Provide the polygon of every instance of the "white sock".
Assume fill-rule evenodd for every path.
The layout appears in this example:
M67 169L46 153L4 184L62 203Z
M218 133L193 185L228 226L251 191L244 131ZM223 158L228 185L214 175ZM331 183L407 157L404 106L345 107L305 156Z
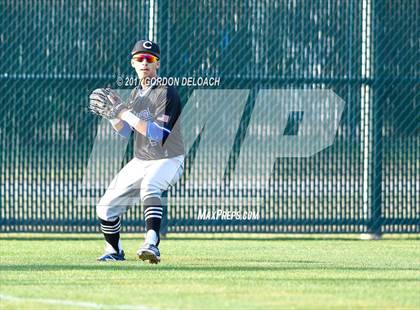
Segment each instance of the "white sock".
M104 252L107 254L115 254L116 252L114 248L107 242L105 242L105 248ZM121 240L121 239L118 242L118 247L121 254L122 249Z
M150 244L155 245L157 244L158 238L157 233L152 229L151 229L147 231L145 239L145 242Z

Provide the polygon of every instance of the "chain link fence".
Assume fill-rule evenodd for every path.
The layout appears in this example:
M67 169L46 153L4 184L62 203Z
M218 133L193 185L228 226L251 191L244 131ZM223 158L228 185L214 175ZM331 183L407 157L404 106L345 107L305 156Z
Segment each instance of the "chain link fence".
M187 154L183 179L168 192L165 228L168 232L232 232L407 233L420 232L420 141L419 137L420 111L420 4L417 0L398 1L394 0L302 1L286 0L264 1L93 1L2 1L0 5L0 93L1 147L0 200L1 208L0 231L97 232L95 204L106 188L108 178L133 156L132 140L122 144L122 160L118 167L111 163L116 158L105 155L96 171L102 177L99 187L93 190L84 188L83 181L94 146L101 138L101 121L87 112L88 95L94 88L107 86L119 89L132 89L135 76L130 64L129 54L136 40L147 38L157 41L162 51L160 76L176 78L219 78L219 86L182 86L177 87L188 114L183 115L183 128L186 135ZM312 137L304 109L289 110L285 117L278 99L283 89L299 93L325 91L333 93L344 102L332 143L310 156L276 156L284 140L297 149L301 136ZM136 204L123 217L125 231L141 231L144 223L142 208ZM250 215L237 218L225 218L220 214L228 210ZM219 120L202 127L196 116ZM106 137L115 137L106 128ZM235 179L237 171L244 172ZM284 127L277 124L282 118Z

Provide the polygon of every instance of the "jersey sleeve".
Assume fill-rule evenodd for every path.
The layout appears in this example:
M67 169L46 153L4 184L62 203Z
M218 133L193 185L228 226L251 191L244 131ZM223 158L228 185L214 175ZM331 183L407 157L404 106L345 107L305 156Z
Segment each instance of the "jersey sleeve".
M170 87L163 91L158 98L158 104L154 114L154 121L161 126L170 131L172 131L178 120L180 116L182 109L181 102L178 94L175 88Z

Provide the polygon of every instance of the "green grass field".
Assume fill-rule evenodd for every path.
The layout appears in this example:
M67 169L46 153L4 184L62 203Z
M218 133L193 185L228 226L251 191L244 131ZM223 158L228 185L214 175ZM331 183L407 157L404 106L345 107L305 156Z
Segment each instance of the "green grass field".
M401 309L420 309L420 237L416 236L386 236L380 241L359 241L356 235L324 236L254 235L223 234L213 235L172 234L161 243L162 264L152 265L136 260L135 252L140 244L140 235L123 235L123 244L128 261L116 263L99 263L94 260L102 253L103 243L98 235L0 234L0 260L1 275L0 280L1 309L223 309L317 309L340 308Z

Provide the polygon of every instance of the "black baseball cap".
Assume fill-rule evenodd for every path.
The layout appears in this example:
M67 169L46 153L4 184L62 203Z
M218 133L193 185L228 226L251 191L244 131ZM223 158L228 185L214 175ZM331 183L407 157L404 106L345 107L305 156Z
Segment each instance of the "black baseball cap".
M160 50L159 46L155 43L149 40L141 40L137 42L136 42L132 50L131 55L132 56L138 53L149 53L159 58L160 58Z

